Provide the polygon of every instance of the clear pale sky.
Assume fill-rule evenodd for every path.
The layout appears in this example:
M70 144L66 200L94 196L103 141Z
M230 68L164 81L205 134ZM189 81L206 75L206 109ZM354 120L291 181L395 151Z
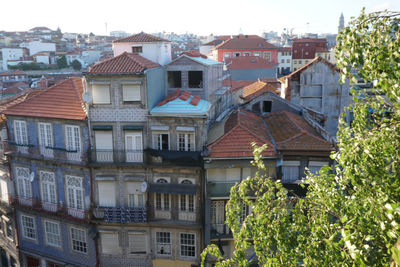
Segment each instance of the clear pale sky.
M54 30L59 26L63 32L93 33L102 35L106 34L106 22L108 31L121 30L131 33L143 31L151 33L164 31L168 32L183 33L187 32L200 35L237 34L241 31L244 34L260 34L264 31L276 31L281 32L285 28L294 28L294 33L308 32L323 33L336 33L340 14L343 11L346 24L352 16L358 16L362 7L366 7L367 11L374 11L386 9L400 11L400 0L246 0L200 0L196 1L184 0L96 0L67 0L63 1L53 0L26 0L14 1L1 1L0 24L0 30L11 31L24 31L37 26L45 26Z

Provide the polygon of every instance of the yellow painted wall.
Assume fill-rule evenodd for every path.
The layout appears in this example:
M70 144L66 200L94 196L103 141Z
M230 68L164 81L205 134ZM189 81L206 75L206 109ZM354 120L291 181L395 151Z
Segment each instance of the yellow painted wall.
M193 264L196 264L196 262L186 261L178 260L160 259L155 259L151 262L153 263L153 267L189 267Z

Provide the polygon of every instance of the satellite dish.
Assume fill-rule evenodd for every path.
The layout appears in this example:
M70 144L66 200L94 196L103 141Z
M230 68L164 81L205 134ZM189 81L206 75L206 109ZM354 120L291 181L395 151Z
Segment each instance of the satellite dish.
M144 182L142 182L141 187L141 192L144 192L142 193L146 192L147 188L147 184L144 180Z
M30 182L33 182L35 176L34 172L31 172L29 178Z
M92 96L90 92L87 91L82 94L82 98L85 103L89 103L92 102Z

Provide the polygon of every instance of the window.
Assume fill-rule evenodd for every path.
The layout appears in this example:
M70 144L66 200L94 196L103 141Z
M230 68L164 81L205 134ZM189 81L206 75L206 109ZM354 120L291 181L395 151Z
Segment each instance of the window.
M14 232L11 221L7 221L9 222L6 222L6 225L7 237L13 240L14 238Z
M101 234L100 232L101 243L102 253L107 254L116 254L120 253L119 238L118 233L108 232L102 232Z
M302 60L298 60L300 61L297 63L302 64Z
M129 162L143 162L143 155L142 151L143 151L142 137L142 133L140 132L128 132L130 133L125 133L125 141L126 157L126 161Z
M305 54L306 56L309 55L309 52L306 51Z
M36 226L34 220L34 218L29 216L21 215L21 219L23 231L23 237L28 239L35 240L36 240Z
M113 160L113 140L112 131L100 131L96 130L95 132L94 130L95 138L96 156L96 160L99 162L112 162Z
M79 126L66 125L65 127L66 135L66 149L69 151L75 152L79 152L81 151L80 132Z
M263 101L263 112L271 112L272 108L272 101Z
M293 63L296 64L297 64L297 60L294 60Z
M287 58L286 63L290 63L290 59L288 59Z
M75 228L70 228L71 241L72 245L72 249L73 251L86 254L87 252L86 232L87 231Z
M253 103L252 110L253 112L260 113L260 103L258 102L254 104Z
M129 245L129 250L130 254L146 254L147 251L146 246L147 248L146 236L144 232L130 232L128 233Z
M1 175L0 178L0 192L1 194L0 199L3 201L7 202L9 201L8 192L8 188L7 181L2 179L1 180ZM6 178L4 177L3 177L4 179Z
M84 208L83 197L82 178L78 177L72 176L67 175L66 178L68 207L71 208L78 209L82 210Z
M284 63L284 59L281 59L281 63Z
M329 163L327 162L313 161L309 161L308 168L310 173L315 174L317 174L323 166L329 166Z
M14 121L15 135L15 142L18 144L23 145L27 145L28 143L27 133L26 122L24 121L20 121L16 120Z
M163 133L159 132L161 133L153 133L153 137L152 135L153 141L153 148L159 150L168 150L169 148L169 134L167 133Z
M169 88L181 88L182 86L182 76L181 71L168 71L167 74L168 84Z
M41 146L48 147L53 147L53 139L52 128L50 123L39 123L39 143Z
M189 84L189 88L203 88L203 72L201 71L189 71L188 74Z
M61 243L60 228L58 223L56 223L48 221L44 221L45 227L45 234L47 246L48 245L57 247L61 247Z
M241 55L241 53L239 52L235 52L234 55L234 57L240 57Z
M180 210L184 212L194 212L194 196L192 195L180 195ZM186 179L181 182L183 184L192 184L192 182Z
M122 84L123 97L123 101L125 102L136 101L140 101L141 99L141 88L140 84L124 84L123 86Z
M18 194L19 197L31 198L32 196L32 192L31 183L29 177L30 175L29 170L28 168L18 167L16 169L17 180Z
M129 194L128 197L128 206L131 207L144 207L144 198L143 194Z
M224 58L230 58L231 57L231 53L224 53Z
M188 132L190 133L178 133L178 150L181 151L195 151L195 136L193 132Z
M264 52L264 57L268 62L271 61L271 53L269 52Z
M115 207L116 205L116 197L115 182L113 181L98 181L98 188L99 206L104 207Z
M156 250L158 255L171 255L171 250L172 252L171 246L172 248L171 239L171 233L169 232L156 232Z
M259 56L258 57L260 56L260 52L253 52L254 57L255 56Z
M212 201L211 204L211 212L212 210L211 219L211 226L217 233L222 234L227 233L229 232L229 228L225 222L225 209L226 201L224 200L220 200L216 201Z
M94 84L92 85L93 95L93 104L110 104L110 85L108 84Z
M170 208L170 198L169 194L163 193L156 193L156 209L159 210L167 210L167 212ZM157 183L167 183L169 182L165 179L161 178L157 180Z
M284 161L283 163L282 170L283 178L282 176L282 181L285 182L293 182L299 179L299 175L300 163L299 161Z
M196 255L196 243L195 234L181 233L180 236L180 255L184 257L195 257Z
M132 53L142 53L142 46L134 46L136 47L132 47Z
M250 52L245 52L244 51L243 56L250 56Z
M43 202L57 204L56 186L55 183L55 176L53 172L41 171L40 172L41 192L42 196L42 200Z

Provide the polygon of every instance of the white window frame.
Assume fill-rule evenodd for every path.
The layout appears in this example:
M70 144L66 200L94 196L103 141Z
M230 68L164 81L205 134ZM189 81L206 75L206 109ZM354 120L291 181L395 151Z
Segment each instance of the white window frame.
M172 255L172 247L173 249L172 242L172 236L171 232L157 231L156 234L156 254L160 256L168 256ZM160 250L161 252L161 247L169 247L169 253L165 252L166 253L159 253ZM168 237L164 236L158 236L162 234L166 234L170 235ZM169 239L169 243L165 242L159 242L162 241L166 241L164 240Z
M182 212L195 212L195 196L193 195L180 195L179 200L179 211ZM180 183L185 184L194 184L193 181L192 181L188 179L185 179L180 182Z
M197 238L195 233L188 233L183 232L179 233L179 252L180 257L189 258L195 258L197 254ZM186 244L183 244L182 239L182 235L193 235L194 237L194 245ZM194 246L194 254L193 256L189 255L183 255L183 248L184 246L188 247L192 247Z
M29 168L21 167L16 167L15 172L16 170L17 186L18 197L32 198L32 187L29 176L30 176L30 172Z
M171 194L163 193L156 193L155 196L155 206L156 210L165 211L170 211L171 209ZM156 183L166 183L165 182L161 182L161 180L165 180L166 182L167 183L169 183L169 180L165 178L161 178L161 177L156 179ZM166 203L168 200L168 205L166 208ZM159 205L158 206L158 201L161 204ZM157 200L159 199L160 201Z
M122 96L123 102L136 102L141 101L142 97L141 90L141 84L122 84ZM136 90L138 86L138 94L136 91L133 95L128 91L130 87L135 87Z
M83 184L82 186L83 181L82 177L74 176L70 175L66 175L65 178L66 182L66 191L68 208L78 209L79 210L83 210L85 209L84 196L84 191Z
M94 104L111 104L111 95L110 84L105 84L95 83L90 87L92 87L93 103ZM95 89L96 86L101 87L105 87L101 89L103 89L105 94L104 95L98 94L95 93L96 90ZM108 95L106 95L104 88L107 87L108 85Z
M27 145L28 143L28 138L26 121L19 120L15 120L14 123L14 132L15 140L16 144L21 145Z
M61 248L62 241L61 240L61 233L60 224L56 222L48 220L44 220L43 223L43 228L44 228L46 244L54 247ZM50 224L52 224L56 226L57 231L58 232L54 233L49 232L48 226L47 223ZM51 239L53 239L59 242L54 243Z
M272 59L272 55L271 52L264 52L263 55L264 55L264 59L266 59L269 63Z
M224 58L230 58L231 57L231 53L230 52L226 52L222 55L224 55Z
M21 220L22 236L27 239L36 241L37 239L37 229L36 224L35 217L25 215L21 215ZM28 234L28 229L30 229L33 236L35 237L30 237ZM32 221L28 223L33 225L27 225L27 223L26 218Z
M163 150L162 145L162 138L161 136L165 134L168 135L168 150L170 150L170 136L169 131L153 131L152 134L152 139L153 149L159 150Z
M52 148L54 146L53 137L53 133L52 124L50 123L46 123L40 122L38 123L39 133L39 144L44 147L48 148Z
M76 151L77 153L81 152L81 145L80 127L75 125L65 125L65 145L67 150L72 151Z
M87 235L86 230L79 228L74 227L70 227L70 240L71 250L74 252L82 254L88 254L88 250ZM74 241L77 242L76 247L81 247L85 249L87 251L83 251L75 249L74 248ZM74 238L74 231L76 231L75 236L81 238L79 239ZM81 236L78 236L78 232L79 234ZM84 244L84 246L81 245ZM78 244L81 243L83 244Z
M128 245L129 255L143 255L148 254L148 250L147 245L148 241L147 240L147 234L146 232L132 231L128 231ZM137 236L140 235L144 237L144 251L138 251L132 252L132 249L130 239L133 236Z
M53 172L45 171L41 171L39 172L41 187L41 193L42 201L48 203L57 204L57 195L56 184L55 173Z
M196 150L195 145L195 132L186 132L180 131L178 132L177 133L177 150L180 151L194 151ZM181 148L181 142L180 144L181 135L183 135L184 141L183 146L185 146ZM189 140L190 138L190 142Z
M291 160L293 161L283 161L282 166L282 182L294 182L300 179L301 175L300 174L300 161L295 161ZM298 168L298 172L297 179L295 180L289 178L285 178L284 169L286 167L294 167Z
M253 56L258 56L259 57L260 56L260 52L253 52Z

